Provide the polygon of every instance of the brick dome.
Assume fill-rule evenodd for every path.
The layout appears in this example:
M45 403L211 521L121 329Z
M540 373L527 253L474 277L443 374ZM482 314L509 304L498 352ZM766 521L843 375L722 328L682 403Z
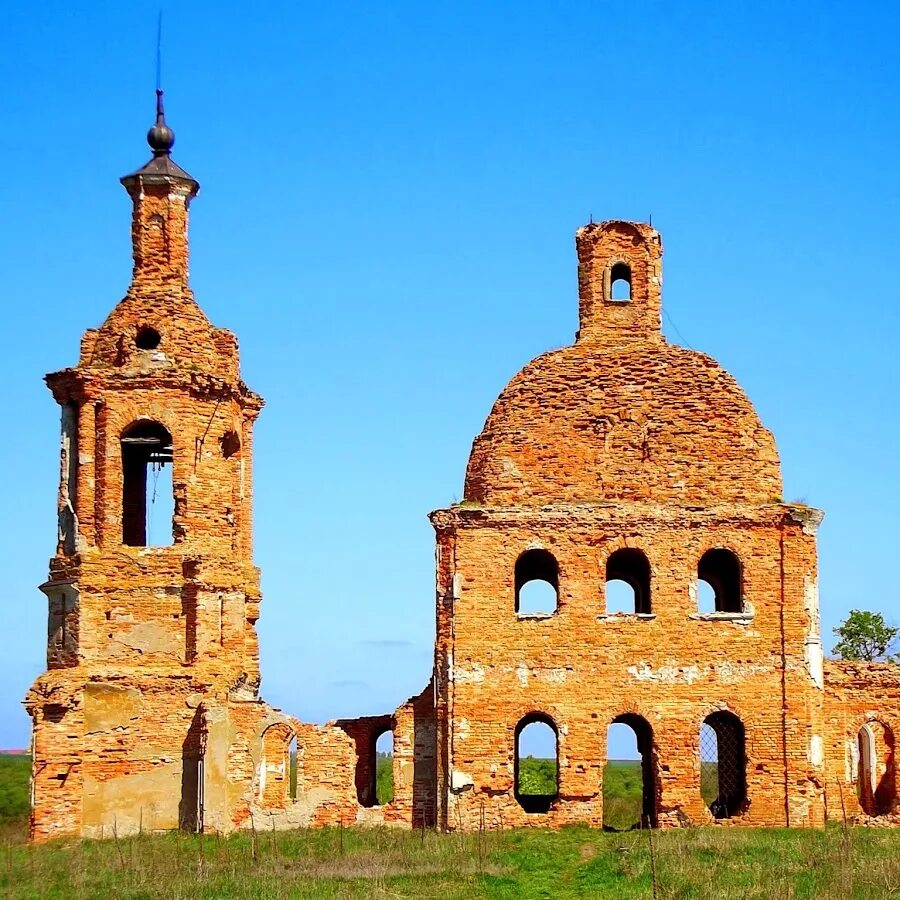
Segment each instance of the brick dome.
M580 330L575 345L542 355L527 365L502 392L474 444L467 468L464 496L468 502L496 505L646 501L698 505L722 503L766 503L781 499L782 487L776 444L737 382L709 356L666 343L660 331L662 242L657 232L645 224L613 221L588 225L575 236L579 260ZM619 278L626 281L627 298L615 300L614 287Z

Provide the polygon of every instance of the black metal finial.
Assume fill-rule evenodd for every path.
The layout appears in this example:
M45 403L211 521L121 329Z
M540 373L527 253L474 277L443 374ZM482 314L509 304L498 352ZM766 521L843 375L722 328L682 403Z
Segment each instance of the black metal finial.
M175 141L174 131L165 123L163 100L163 92L161 88L156 88L157 97L156 110L156 122L147 133L147 142L153 151L154 157L165 156L169 155Z

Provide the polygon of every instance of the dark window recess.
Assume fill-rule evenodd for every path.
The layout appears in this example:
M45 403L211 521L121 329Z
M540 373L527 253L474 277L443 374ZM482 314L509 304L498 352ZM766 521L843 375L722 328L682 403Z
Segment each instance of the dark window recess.
M151 542L156 545L172 543L171 527L165 540L166 518L170 524L174 508L174 494L171 488L171 467L173 460L172 437L165 427L155 422L138 422L126 429L121 438L123 483L122 508L123 544L131 546L148 546L154 523L158 528L162 538Z
M288 795L290 800L296 801L298 793L298 740L296 735L293 735L288 747L289 781Z
M630 267L624 263L620 262L614 264L610 272L610 300L623 302L631 300L632 276Z
M713 593L714 612L727 612L738 613L743 611L741 564L733 552L726 549L719 548L709 550L703 555L698 565L698 581L706 583L709 587L704 590L703 585L698 585L698 592L702 609L704 593Z
M157 330L151 327L143 327L137 332L135 343L138 348L144 350L152 350L157 348L161 341L161 335Z
M611 554L606 563L606 582L607 612L631 612L643 614L651 614L651 574L649 561L641 550L632 548L619 549Z
M515 609L517 613L552 613L558 608L559 571L556 559L548 550L535 549L524 552L516 561L514 574L515 584Z
M745 733L743 724L733 713L722 711L712 714L705 719L700 731L701 796L716 819L730 818L740 813L746 806L746 766Z
M547 813L559 795L559 768L558 735L556 725L552 718L542 713L534 713L523 718L515 728L515 798L526 813Z
M223 434L220 441L223 457L230 458L234 456L240 451L241 445L239 436L235 431L231 430Z

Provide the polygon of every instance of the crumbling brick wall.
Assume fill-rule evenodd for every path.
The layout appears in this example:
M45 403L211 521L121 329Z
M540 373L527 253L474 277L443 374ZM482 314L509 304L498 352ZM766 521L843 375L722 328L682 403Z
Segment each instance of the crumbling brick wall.
M900 822L898 806L895 742L900 726L900 664L828 660L825 664L825 750L827 762L825 786L829 819L889 817Z
M431 685L389 716L341 720L320 726L303 723L259 701L204 702L202 713L203 753L202 828L207 831L227 832L237 828L285 829L326 825L383 824L411 827L433 827L435 819L435 734ZM378 806L373 793L375 739L386 730L393 731L393 801ZM288 784L291 747L296 755L295 790L292 797Z

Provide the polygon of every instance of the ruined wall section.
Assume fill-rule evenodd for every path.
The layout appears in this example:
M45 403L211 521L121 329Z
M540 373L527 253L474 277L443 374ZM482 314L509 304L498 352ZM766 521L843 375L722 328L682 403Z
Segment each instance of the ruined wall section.
M399 708L394 715L335 721L322 726L306 724L259 701L206 702L203 707L203 830L225 833L235 829L277 830L328 825L394 825L407 828L429 826L434 824L434 737L433 694L430 687ZM375 805L372 792L375 739L386 727L394 732L393 776L394 800L381 806ZM292 747L296 755L293 785L290 771Z
M900 664L875 662L825 660L825 750L827 765L825 786L828 819L841 822L844 818L900 823L897 795L899 786L897 778L896 740L900 730ZM868 734L873 738L871 785L867 791L865 773L860 770L861 754L866 752L865 744L860 742L860 733L868 726Z

